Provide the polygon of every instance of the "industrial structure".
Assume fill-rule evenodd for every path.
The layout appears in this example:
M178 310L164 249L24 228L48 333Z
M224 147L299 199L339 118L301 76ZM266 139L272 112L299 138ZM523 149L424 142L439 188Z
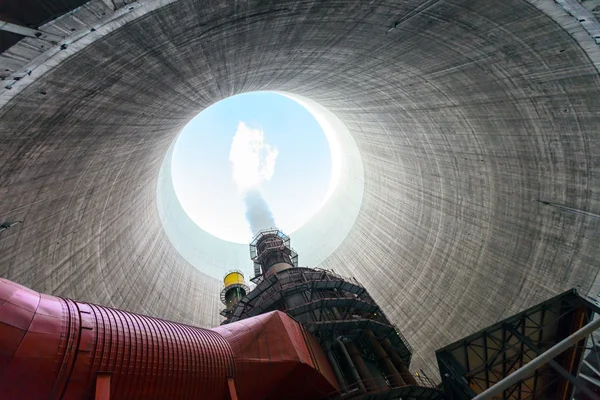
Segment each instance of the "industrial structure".
M290 239L278 229L261 231L249 247L257 272L253 279L257 286L250 292L240 271L232 271L225 275L221 299L225 306L223 326L209 330L189 326L92 304L40 294L7 280L0 280L0 353L3 357L0 366L0 391L7 400L26 399L201 399L205 400L240 399L364 399L383 394L385 398L442 399L444 394L430 382L409 372L411 349L398 328L390 323L381 309L358 282L342 278L331 271L297 267L298 256L290 246ZM32 372L36 377L34 383L30 382Z
M244 280L244 276L242 272L238 270L234 270L228 272L224 277L224 286L221 292L221 301L225 306L226 308L222 310L220 314L228 319L229 319L233 310L238 303L250 290Z
M410 364L412 350L398 328L388 320L384 313L362 285L354 279L345 279L333 271L314 268L298 267L298 256L290 244L290 238L279 229L267 229L258 233L250 245L250 253L255 266L255 275L252 279L257 285L249 294L240 300L224 324L231 324L273 311L283 312L296 320L316 339L327 356L343 398L364 398L368 395L383 393L389 398L442 399L442 392L434 388L433 383L412 375L408 368Z
M3 0L0 15L0 277L40 293L106 306L89 315L114 315L124 329L147 326L110 309L206 329L220 326L222 281L205 272L212 268L219 274L246 266L223 250L221 259L197 251L198 263L187 262L165 232L157 197L157 179L167 151L183 127L202 110L222 99L244 92L267 90L298 94L318 103L342 120L354 141L365 171L349 178L341 189L351 191L355 182L364 182L354 225L333 253L301 274L356 277L336 280L367 289L363 302L384 311L376 316L397 325L413 350L409 366L399 344L394 348L410 369L459 392L457 381L446 381L438 368L439 350L575 287L579 296L593 303L600 292L598 233L600 229L600 113L600 32L597 0L247 0ZM449 377L466 377L475 392L485 379L496 383L497 367L472 371L475 354ZM316 253L329 240L330 228L310 221L311 233L294 232L295 244L310 238ZM579 380L594 383L599 365L592 350L585 350ZM327 306L322 316L316 310L304 313L306 331L318 339L318 326L330 324ZM70 324L87 316L68 300L54 301ZM474 345L447 348L449 353L469 352L483 341L502 339L503 329L479 335ZM347 221L348 208L332 207L330 220ZM197 246L228 249L238 245L215 240ZM246 316L257 303L245 305L239 291L232 294ZM121 358L109 358L114 347L105 350L111 367L121 368ZM232 308L231 322L214 329L225 329L251 319L235 320ZM543 353L548 346L534 335L530 340ZM21 320L18 336L30 328ZM386 333L369 327L378 340ZM336 339L332 350L339 359L340 348ZM218 268L225 259L235 265ZM493 342L486 344L492 360ZM517 338L506 331L512 345ZM345 161L357 165L358 157Z
M297 322L278 311L258 316L244 323L208 330L87 303L40 294L15 283L0 279L0 301L2 308L0 319L0 390L3 400L44 399L94 399L98 400L135 399L196 399L200 400L251 399L298 399L320 398L336 391L338 386L325 356L318 344Z
M279 399L316 400L384 399L388 400L553 399L599 399L600 386L594 383L600 376L592 364L587 364L597 376L587 376L586 382L576 379L585 351L600 359L592 334L592 347L587 348L587 337L600 327L600 319L593 321L594 312L600 314L600 309L582 298L573 290L556 297L439 350L437 354L442 384L438 386L424 375L410 372L412 350L398 327L390 322L382 310L359 282L341 277L332 271L297 266L298 255L290 246L290 238L278 229L268 229L258 233L250 246L251 257L255 264L254 288L250 291L239 271L226 273L221 299L226 307L221 314L225 317L221 326L208 330L97 305L42 294L0 278L0 391L3 399L84 399L107 400L130 399L275 400Z

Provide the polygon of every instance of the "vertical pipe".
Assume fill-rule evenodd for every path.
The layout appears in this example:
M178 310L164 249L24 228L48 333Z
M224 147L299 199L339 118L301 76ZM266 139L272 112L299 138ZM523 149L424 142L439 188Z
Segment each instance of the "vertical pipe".
M362 379L366 389L370 392L377 388L371 376L359 350L353 342L349 340L345 340L345 345L358 373Z
M378 365L370 360L365 360L365 363L372 377L373 382L375 387L380 391L384 392L390 390L390 384L385 378L384 372L380 369Z
M344 357L349 368L351 373L352 377L358 386L362 393L366 393L366 389L361 379L351 358L346 348L341 340L338 339L334 342Z
M374 353L382 364L389 379L392 386L399 387L406 386L406 384L398 372L394 365L389 356L385 351L371 330L366 330L365 334L369 342Z
M346 385L346 383L340 370L338 362L333 352L333 351L332 347L328 347L330 348L327 348L326 353L333 370L340 387L343 393L347 392Z
M281 262L283 263L276 263L269 267L267 271L268 271L268 276L279 273L280 272L294 267L290 264L286 262Z
M332 307L332 310L334 314L336 319L338 320L342 320L341 315L338 310L337 307Z
M395 366L400 374L403 380L409 385L418 386L418 383L405 364L399 356L391 344L391 342L386 338L381 341L382 346L390 357Z

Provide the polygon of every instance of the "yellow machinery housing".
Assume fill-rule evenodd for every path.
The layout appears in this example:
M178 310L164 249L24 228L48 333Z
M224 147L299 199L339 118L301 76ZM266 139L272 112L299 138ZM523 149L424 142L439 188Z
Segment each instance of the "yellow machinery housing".
M233 270L226 273L223 279L224 284L224 288L222 289L220 298L222 302L227 308L221 312L221 315L226 316L233 311L233 309L237 304L250 290L244 280L244 276L242 272L238 270Z

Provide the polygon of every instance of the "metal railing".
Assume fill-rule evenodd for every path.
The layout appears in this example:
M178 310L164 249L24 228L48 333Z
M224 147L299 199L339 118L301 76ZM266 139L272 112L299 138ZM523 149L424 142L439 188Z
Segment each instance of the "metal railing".
M282 300L282 293L290 289L313 282L328 281L332 281L351 284L364 289L364 287L355 281L349 280L327 270L322 269L314 270L306 268L300 268L296 269L290 269L285 277L277 278L277 282L271 286L265 289L257 296L249 302L245 303L247 308L242 315L244 315L257 305L264 304L271 304L273 299ZM369 318L383 322L390 323L380 310L379 316ZM365 291L358 296L366 302L373 302L373 300ZM313 296L320 292L314 291ZM261 290L259 286L257 290Z
M346 281L356 285L363 288L365 287L360 283L359 283L357 279L353 277L346 277L339 274L334 271L335 270L321 268L319 267L315 267L317 268L312 268L316 271L321 271L325 272L329 275L336 277L337 279Z
M329 400L343 400L355 398L369 394L381 394L392 391L399 388L411 386L416 386L414 385L406 384L399 386L395 385L391 385L392 379L392 375L376 378L364 379L360 381L364 387L369 387L373 388L365 393L360 390L361 385L357 382L346 386L343 391L335 391L330 393L326 399ZM426 377L413 374L418 386L433 389L437 389L436 385L431 380ZM382 382L382 378L386 381L387 385L386 387L377 387Z
M397 325L392 325L396 333L397 334L404 345L411 354L413 353L413 350L407 340L401 332Z

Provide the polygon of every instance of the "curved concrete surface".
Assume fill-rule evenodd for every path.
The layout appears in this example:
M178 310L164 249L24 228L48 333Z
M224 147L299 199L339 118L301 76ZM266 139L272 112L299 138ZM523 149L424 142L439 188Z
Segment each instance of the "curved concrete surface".
M197 271L174 250L161 227L155 199L158 169L171 142L187 121L211 103L234 94L254 90L278 90L298 94L319 102L343 120L356 140L364 163L365 196L355 225L341 247L322 264L363 282L415 347L414 366L434 375L433 352L436 348L571 286L595 296L599 258L598 229L600 221L599 142L600 77L593 63L598 61L591 37L560 6L550 1L494 0L383 1L262 1L234 2L181 0L138 3L133 11L93 31L37 63L37 68L0 94L0 219L24 221L0 233L0 275L42 292L66 296L203 326L218 324L219 282Z

